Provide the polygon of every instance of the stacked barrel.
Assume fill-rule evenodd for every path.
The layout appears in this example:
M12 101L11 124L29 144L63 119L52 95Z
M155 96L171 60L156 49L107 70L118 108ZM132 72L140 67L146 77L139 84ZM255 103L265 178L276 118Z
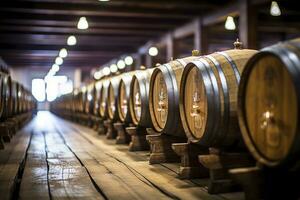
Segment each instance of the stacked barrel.
M108 119L110 123L121 123L125 127L150 128L155 135L162 135L168 139L176 138L181 142L186 142L208 150L217 149L226 152L247 152L247 148L256 160L266 166L273 167L284 165L292 165L298 162L300 151L299 147L300 141L298 122L300 108L299 104L300 100L300 39L296 39L265 48L260 51L241 48L241 43L237 41L234 49L200 56L198 52L194 51L192 56L174 60L158 66L105 77L88 87L84 90L61 98L52 105L53 112L71 119L72 117L84 121L89 120L95 125ZM156 149L151 149L152 154ZM88 119L87 115L93 116Z
M10 141L14 134L32 118L33 114L36 110L36 103L33 96L32 96L31 92L24 88L21 84L17 82L12 80L6 65L2 64L0 67L0 95L1 93L0 100L0 149L3 149L5 147L5 143Z

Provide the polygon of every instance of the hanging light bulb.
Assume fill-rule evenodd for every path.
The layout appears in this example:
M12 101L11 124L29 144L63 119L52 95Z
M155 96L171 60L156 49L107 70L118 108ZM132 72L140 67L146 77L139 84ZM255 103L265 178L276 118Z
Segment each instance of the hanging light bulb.
M67 44L70 46L76 45L77 41L75 36L74 35L70 35L72 36L69 36L67 40Z
M55 64L53 64L51 70L56 71L54 72L58 72L60 68L59 65Z
M123 60L119 60L117 63L117 67L120 69L124 69L126 66L125 62Z
M225 23L225 29L230 30L235 30L236 28L236 26L234 20L232 16L228 16Z
M97 71L94 73L94 77L97 81L98 80L100 79L102 74L101 75L101 71Z
M148 51L148 52L150 56L154 56L158 55L158 49L155 47L150 47Z
M108 67L104 67L102 71L105 76L106 74L106 76L110 74L110 68Z
M50 77L55 75L56 73L54 70L50 69L47 75L50 76Z
M86 17L81 17L78 22L77 27L78 29L85 30L83 29L88 29L89 26L87 21Z
M116 64L111 64L110 67L110 72L113 73L117 72L118 70L118 68Z
M133 63L133 58L130 56L126 56L124 60L125 60L125 64L128 65L132 65Z
M59 57L63 58L67 57L68 53L66 49L64 48L62 48L59 53Z
M55 60L55 64L59 65L63 64L63 59L61 57L57 57Z
M271 4L270 10L270 14L273 16L280 16L281 15L281 11L277 2L276 1L272 1Z

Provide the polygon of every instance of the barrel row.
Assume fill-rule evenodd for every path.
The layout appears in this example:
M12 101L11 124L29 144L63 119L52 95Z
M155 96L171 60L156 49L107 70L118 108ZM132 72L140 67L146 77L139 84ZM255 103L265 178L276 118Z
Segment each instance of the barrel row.
M0 78L0 149L5 149L5 143L9 142L15 133L27 123L32 117L36 109L36 102L30 91L25 88L19 83L11 79L11 77L8 72L6 65L5 68L1 67Z
M131 124L138 127L152 128L158 133L186 139L187 141L207 148L212 147L226 149L243 148L245 143L252 155L260 162L266 165L271 166L290 164L296 162L300 152L298 143L300 143L298 124L300 80L300 38L270 46L259 51L248 49L241 49L241 44L237 42L234 49L200 56L195 54L189 57L173 60L168 63L160 65L154 68L138 70L120 74L115 74L92 83L71 94L63 96L52 104L52 111L67 118L81 116L80 121L92 121L92 117L96 116L102 119L109 119L113 122L120 122L126 125Z

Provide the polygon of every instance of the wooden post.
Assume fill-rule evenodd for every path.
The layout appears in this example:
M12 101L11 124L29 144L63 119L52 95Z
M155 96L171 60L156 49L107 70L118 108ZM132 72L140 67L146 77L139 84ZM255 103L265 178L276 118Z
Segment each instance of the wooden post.
M208 43L207 32L203 25L202 20L201 18L197 18L194 23L195 23L195 27L194 42L194 49L195 49L200 51L200 55L203 55L208 53Z
M172 57L173 59L175 55L174 54L174 39L172 33L170 33L167 35L166 42L166 51L167 57L166 59L167 61L172 59Z
M254 6L252 6L250 0L242 0L240 1L240 5L239 30L239 36L240 40L243 44L244 48L258 49L257 48L257 16L256 9L253 9Z

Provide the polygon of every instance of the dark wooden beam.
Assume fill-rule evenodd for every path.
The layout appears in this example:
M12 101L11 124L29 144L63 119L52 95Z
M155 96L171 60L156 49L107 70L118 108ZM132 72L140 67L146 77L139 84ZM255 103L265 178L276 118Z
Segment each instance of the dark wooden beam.
M181 0L164 1L164 3L163 3L159 0L146 1L136 0L116 0L108 2L100 2L93 0L68 0L67 2L63 2L69 4L84 5L88 4L89 5L100 6L109 7L116 6L141 8L150 9L162 9L162 8L167 10L182 9L194 10L205 9L213 9L217 7L218 3L223 3L228 1L221 0L217 1L201 2L201 4L200 5L198 0L185 0L183 4ZM60 3L63 1L59 0L23 0L21 1L27 2Z
M194 37L194 49L199 50L201 55L204 55L208 53L208 36L207 32L206 27L204 27L202 19L199 18L194 21L195 25L195 29L196 29Z
M160 29L168 30L176 27L176 25L172 23L151 23L133 22L129 21L126 23L119 22L115 21L104 21L98 22L90 21L89 24L90 28L113 28L124 29L122 28L131 29L149 29L153 30ZM10 19L0 19L0 24L7 25L19 25L40 26L61 27L72 27L76 26L77 22L78 21L64 20L50 20L34 19L12 18Z
M18 45L19 44L42 45L57 45L66 46L66 42L69 35L68 34L64 35L54 35L32 34L9 33L8 33L0 33L0 44L14 44ZM120 37L116 36L105 36L91 35L87 36L85 35L77 36L77 45L86 45L93 46L104 45L108 45L115 46L113 45L126 46L139 46L145 43L149 38L144 36L124 36Z
M1 25L0 27L0 31L3 32L15 32L28 33L32 33L41 34L39 33L48 34L67 34L69 33L83 35L127 35L156 36L165 32L164 30L141 30L115 29L114 29L91 28L87 30L78 30L75 25L73 28L59 27L55 27L33 26L23 26L5 25Z
M257 18L256 9L250 4L250 0L240 0L240 7L239 26L239 36L240 40L243 44L244 48L258 49L257 48Z
M95 51L101 51L112 52L116 51L118 52L123 51L128 52L132 52L136 50L135 47L129 46L119 46L121 47L115 46L103 46L100 44L97 46L87 46L89 45L72 46L68 47L69 51L88 51L92 52ZM61 46L59 45L18 45L18 46L10 44L2 44L0 48L2 50L16 50L14 49L21 50L56 50L56 51L60 50Z
M204 26L207 26L215 24L220 22L225 21L226 17L229 15L233 16L233 17L238 15L239 11L239 4L237 3L233 3L235 4L232 4L222 7L222 9L220 9L212 13L210 13L203 17L203 21L202 22Z
M0 7L0 11L12 12L19 13L42 14L55 15L63 15L68 16L68 15L81 17L79 16L93 16L126 17L133 17L154 18L158 18L181 19L190 19L194 16L191 13L177 14L173 12L169 12L155 11L151 12L150 10L135 11L131 10L132 11L124 10L113 10L104 9L100 7L92 7L88 9L84 9L79 7L72 9L61 9L61 6L54 5L50 6L40 6L32 7L25 5L21 7L12 6L4 7L5 6Z

